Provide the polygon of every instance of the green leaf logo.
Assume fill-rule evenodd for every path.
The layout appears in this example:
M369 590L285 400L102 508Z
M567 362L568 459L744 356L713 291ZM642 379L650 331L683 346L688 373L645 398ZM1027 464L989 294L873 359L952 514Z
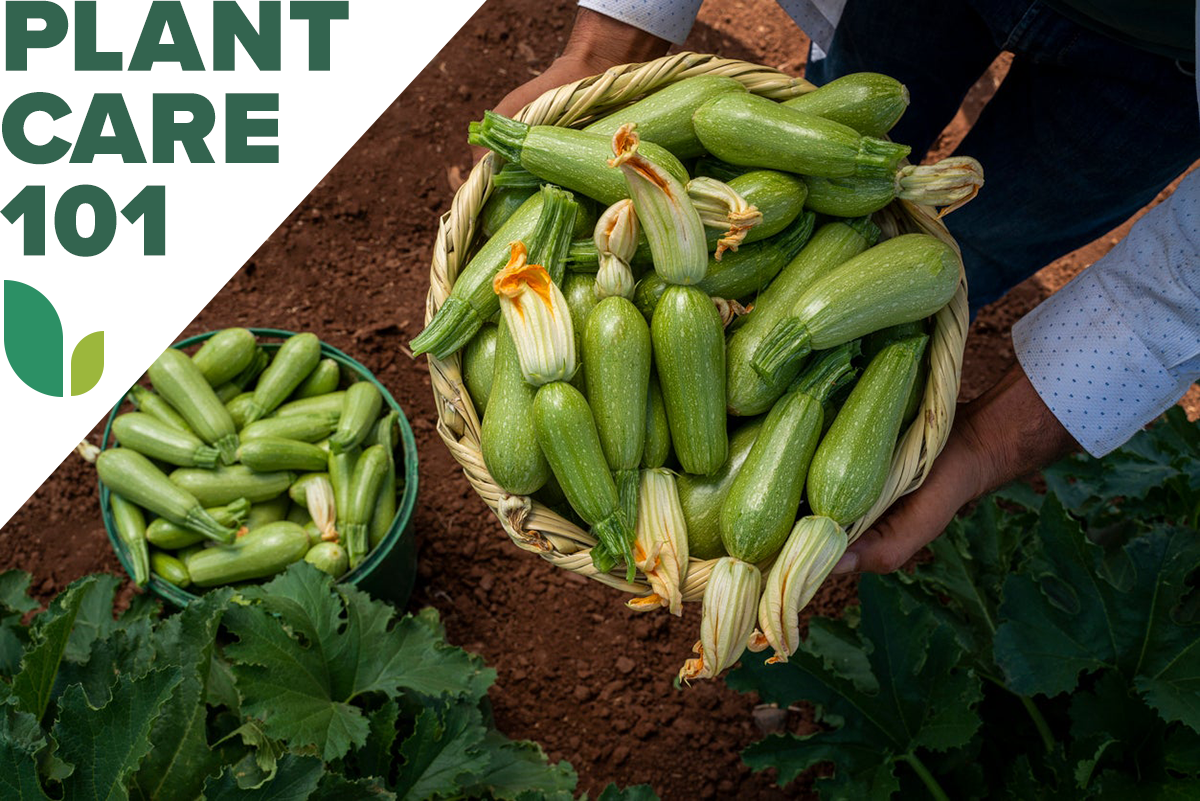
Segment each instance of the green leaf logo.
M10 367L26 385L38 392L53 397L64 397L63 370L65 352L63 329L57 312L49 300L36 289L21 282L4 280L4 346ZM94 388L102 376L104 367L104 335L102 331L85 336L75 347L71 359L71 394L75 396L84 394Z

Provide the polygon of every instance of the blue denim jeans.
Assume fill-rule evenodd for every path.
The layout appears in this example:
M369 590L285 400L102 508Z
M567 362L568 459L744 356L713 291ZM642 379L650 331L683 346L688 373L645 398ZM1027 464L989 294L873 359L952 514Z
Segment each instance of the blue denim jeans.
M913 103L890 137L914 148L910 160L918 163L957 110L968 90L1003 49L1014 53L1011 71L956 152L976 157L984 167L986 183L977 199L945 219L962 249L970 288L971 315L1052 261L1120 225L1200 157L1200 129L1194 68L1116 41L1069 20L1042 3L1023 0L849 0L827 57L808 65L807 77L819 85L853 71L875 71L893 76L909 87Z

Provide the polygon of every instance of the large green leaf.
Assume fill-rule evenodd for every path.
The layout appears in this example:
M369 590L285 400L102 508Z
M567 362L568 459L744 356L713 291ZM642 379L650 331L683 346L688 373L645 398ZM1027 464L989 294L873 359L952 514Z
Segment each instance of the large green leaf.
M72 635L72 628L83 601L96 585L97 577L87 577L74 583L54 600L48 609L37 617L32 628L32 644L25 652L20 671L14 679L12 688L20 709L41 720L51 700L60 666Z
M1004 619L995 636L995 656L1007 677L1010 688L1019 693L1053 695L1075 689L1082 674L1106 668L1117 669L1167 721L1180 720L1200 731L1200 639L1197 627L1176 622L1176 611L1189 591L1187 576L1200 565L1200 540L1192 530L1161 526L1135 537L1118 550L1124 561L1122 587L1114 586L1103 549L1087 540L1078 524L1054 497L1046 498L1027 566L1006 581L1000 614Z
M44 792L39 778L37 756L48 745L36 718L31 714L18 711L11 707L0 708L0 797L8 801L43 801L49 797Z
M404 759L395 788L397 797L403 801L415 801L443 796L454 796L476 776L486 769L489 759L484 743L487 731L478 708L464 703L450 705L442 712L435 708L426 708L417 715L413 732L401 745L400 754Z
M444 644L442 629L427 618L404 617L396 621L394 609L346 585L335 585L330 577L306 563L298 563L262 588L247 588L243 594L255 603L230 609L224 622L239 640L226 648L242 696L242 711L260 719L268 736L289 741L295 749L313 745L326 761L336 759L365 743L370 727L360 708L352 703L359 695L375 692L394 697L404 689L424 694L479 697L495 676L478 659Z
M743 759L753 768L778 767L780 783L786 783L820 761L834 763L834 777L817 782L824 797L849 795L884 798L899 788L895 764L922 750L943 751L967 744L981 723L975 708L982 696L979 679L970 671L957 666L963 653L952 630L922 605L902 602L906 593L897 580L868 576L861 581L862 616L857 633L871 671L868 679L859 660L820 654L810 637L785 665L765 665L761 659L745 659L743 667L729 676L728 683L742 691L757 691L764 700L785 707L803 700L816 704L820 718L836 726L833 730L806 737L774 736L744 750ZM846 643L846 633L834 625L822 624L820 643Z
M22 619L28 613L38 608L38 603L28 596L28 592L31 579L30 575L23 571L11 570L0 574L0 676L9 677L17 672L25 648L29 641L28 628L22 625Z
M531 742L516 742L495 731L489 731L484 739L483 746L489 757L487 767L475 775L465 793L468 797L477 798L487 797L512 801L531 795L541 799L572 799L578 776L568 762L550 763L540 746Z
M273 779L256 788L246 789L240 788L234 768L227 768L217 777L210 777L204 784L203 801L298 801L309 798L316 790L326 770L319 758L286 754L279 760L278 769Z
M74 772L63 781L64 797L73 801L116 800L128 798L127 781L151 747L150 732L164 704L180 681L180 671L176 666L152 671L139 678L119 676L107 704L100 708L92 707L80 685L70 686L59 699L59 714L51 733L59 746L59 757L74 766Z
M152 748L135 776L135 783L143 794L158 801L189 801L199 795L207 776L219 772L220 762L208 744L206 729L207 711L205 701L214 644L221 618L232 592L226 588L210 591L179 613L160 624L155 642L158 659L163 663L179 666L182 672L180 684L166 703L153 729Z

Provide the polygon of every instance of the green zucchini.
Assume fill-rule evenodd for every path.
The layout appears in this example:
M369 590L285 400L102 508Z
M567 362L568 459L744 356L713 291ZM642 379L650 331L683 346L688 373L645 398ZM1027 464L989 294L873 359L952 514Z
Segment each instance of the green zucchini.
M160 517L154 520L144 531L145 538L155 547L166 550L179 550L201 543L205 540L204 536ZM237 530L246 520L251 509L251 504L243 497L227 505L206 509L212 518L222 525Z
M320 340L312 333L301 333L286 339L260 377L255 387L253 399L248 406L247 423L251 423L275 410L314 370L321 358Z
M338 391L315 397L292 401L279 406L270 416L270 418L280 418L300 415L319 414L333 414L337 419L341 416L345 395L345 391Z
M258 529L264 525L286 519L288 510L291 504L290 497L285 493L278 497L267 501L256 503L251 506L244 525L250 530Z
M349 568L349 558L345 549L336 542L320 542L312 546L304 556L304 560L336 579L345 574Z
M788 370L781 372L777 381L765 382L751 366L751 360L760 343L779 321L786 317L800 294L814 281L870 246L878 235L878 228L867 220L834 222L823 225L799 254L786 265L772 282L757 298L753 309L731 336L728 343L727 405L729 413L738 416L751 416L766 412L799 373L802 364L797 363Z
M175 484L144 456L128 448L110 448L101 452L95 463L100 480L112 491L122 496L127 500L159 516L220 543L228 543L234 538L235 530L219 523L206 512L201 502L191 493Z
M296 389L292 394L291 399L296 400L320 396L337 390L341 377L341 370L337 361L331 358L324 358L319 361L313 370Z
M184 563L177 558L162 551L154 550L149 553L149 566L153 573L164 581L182 589L189 587L192 582L188 571Z
M291 501L300 506L307 507L307 486L312 482L322 479L331 480L328 472L311 472L299 476L289 487L287 493Z
M646 405L646 426L641 464L642 468L660 468L665 465L671 454L670 432L666 409L659 380L656 374L652 371L650 377Z
M677 488L687 527L689 553L692 557L705 560L714 559L727 555L721 538L720 517L721 509L733 482L745 461L756 439L764 418L756 418L745 423L730 436L729 457L719 470L711 476L699 476L682 474L677 477Z
M946 305L958 289L961 268L957 254L951 246L928 234L906 234L886 241L851 259L811 284L797 299L791 310L760 343L751 361L752 368L769 383L812 349L821 350L830 348L880 329L928 317Z
M477 414L481 419L485 411L494 372L494 367L498 327L492 323L486 323L467 345L464 350L462 371L464 382Z
M704 278L696 286L709 296L731 300L749 297L760 291L804 248L812 234L815 216L809 212L801 215L789 229L770 239L741 246L738 250L725 253L720 261L711 258ZM633 302L649 320L668 284L656 273L648 273L637 283Z
M581 353L583 362L590 366L586 374L587 397L606 460L614 475L626 520L635 520L640 477L638 469L644 452L647 402L651 367L651 338L647 322L628 299L615 296L600 301L587 317Z
M747 232L742 242L742 246L772 237L788 228L804 209L808 191L804 181L796 176L774 170L753 170L724 182L750 204L756 207L762 215L762 221ZM706 237L711 251L725 232L717 229L706 229Z
M869 362L888 344L927 333L927 325L925 319L891 327L871 334L864 338L862 346L864 360ZM923 357L919 362L917 375L902 416L902 428L914 420L918 412L925 393L929 371L929 359Z
M175 349L168 349L162 353L150 367L148 373L155 390L182 415L193 432L205 442L217 448L224 464L232 463L238 443L236 429L228 411L215 394L201 372L187 355Z
M654 358L664 398L674 451L685 472L706 475L715 473L726 460L728 443L726 433L725 395L725 347L723 326L719 315L709 296L698 288L675 285L667 288L655 310L651 326Z
M784 101L783 105L846 125L865 136L882 137L897 123L909 105L910 97L907 88L896 79L877 73L861 72L846 75L834 80L812 92Z
M336 431L330 436L330 452L337 453L356 447L362 443L371 431L381 412L383 402L382 395L373 382L361 381L346 389L343 408Z
M720 512L721 537L727 554L747 562L758 563L773 557L783 546L796 520L805 485L806 474L823 429L823 403L834 388L848 381L853 374L851 360L859 351L858 342L853 342L826 352L800 377L797 387L777 401L766 418L745 462L734 479Z
M309 539L303 528L296 524L285 520L271 523L244 535L233 545L225 548L208 548L191 556L185 564L195 586L207 587L269 577L278 573L291 564L304 558L309 549Z
M135 408L154 417L172 427L187 433L194 433L184 418L164 399L149 389L136 384L128 393L128 398Z
M133 412L119 415L112 424L112 433L117 442L149 457L178 466L187 466L213 468L219 459L219 452L192 434L181 431L146 413Z
M357 567L369 551L369 537L368 530L378 497L387 476L388 457L383 445L374 445L364 450L355 465L349 488L349 507L338 530L345 544L351 568ZM387 490L394 492L394 486Z
M551 184L561 186L591 198L607 207L629 196L627 185L621 171L608 167L607 162L613 155L612 136L562 127L541 125L533 126L487 111L483 121L471 123L468 139L470 144L489 148L508 161L520 163L524 168ZM678 159L665 149L651 142L642 142L638 152L676 177L682 184L689 180L686 171Z
M743 93L747 91L743 84L732 78L714 75L702 75L683 79L653 93L586 126L583 131L604 135L610 140L623 124L636 123L639 136L644 140L663 147L679 159L684 160L703 155L705 150L692 127L691 117L696 109L711 98L724 93Z
M305 526L313 522L310 514L305 507L290 502L285 519L299 524Z
M249 413L250 405L253 401L253 392L243 392L232 399L226 402L226 408L239 432L243 431L246 424L246 419Z
M478 224L482 235L487 239L494 237L523 204L536 194L540 185L540 180L537 185L530 187L496 187L479 215Z
M308 536L310 549L325 541L321 529L309 517L303 520L292 520L303 527L305 532Z
M149 567L147 541L147 527L144 515L140 507L116 493L110 493L109 499L114 527L128 554L131 569L135 583L139 586L145 586L149 578Z
M328 455L328 476L334 492L334 508L336 528L340 533L346 522L350 507L352 488L352 483L355 466L361 454L361 449L356 448L341 453Z
M326 466L327 458L326 453L318 447L309 443L281 437L264 436L256 438L242 443L238 451L238 460L255 471L263 473L281 471L311 472L320 470Z
M911 151L909 147L862 135L848 126L776 103L757 95L728 93L709 100L694 113L693 122L697 134L709 152L730 164L783 170L788 172L826 177L865 176L873 175L896 176L902 159Z
M214 393L222 404L228 406L228 402L242 393L242 389L238 387L231 382L227 382L213 389ZM235 420L235 428L238 424Z
M542 487L550 476L550 467L538 444L534 427L532 411L536 389L524 381L515 344L502 320L498 330L494 373L487 410L481 423L480 445L484 463L495 482L508 492L517 495L530 495Z
M191 359L209 384L214 388L230 381L253 363L258 347L255 337L250 331L244 328L229 328L218 332L204 342Z
M697 160L693 168L694 175L710 177L723 182L728 183L738 177L754 170L750 168L729 164L708 154Z
M230 503L239 498L245 498L252 503L257 503L275 498L284 493L295 478L293 473L285 472L257 473L245 465L220 466L215 471L192 468L179 468L170 474L171 483L195 496L203 506L218 506Z
M596 274L599 268L599 254L593 236L589 233L586 237L574 239L570 244L567 255L567 266L568 270L575 272ZM653 258L648 241L643 233L639 233L638 243L633 258L629 263L631 270L636 277L653 267Z
M265 437L279 437L306 442L316 442L327 438L337 429L340 413L327 412L321 413L300 414L260 419L244 427L239 435L243 445L249 441Z
M904 411L928 338L921 335L887 345L870 362L818 447L810 465L807 481L807 498L813 512L830 518L844 527L861 517L877 502L885 486Z
M560 282L571 230L579 207L570 193L553 186L546 186L524 204L504 225L499 232L485 243L459 274L449 296L423 331L410 344L414 356L429 353L440 359L445 359L469 342L482 325L499 311L499 300L493 289L493 278L509 262L512 241L524 242L530 252L530 263L542 265ZM534 251L540 249L549 256L549 264L533 259ZM549 243L551 247L543 249L543 243Z
M395 454L396 436L399 413L393 410L376 424L372 437L372 444L378 444L383 448L387 458L387 471L372 514L368 532L370 549L377 547L390 530L397 511L397 499Z
M807 207L814 212L841 217L856 217L868 215L885 207L895 199L897 193L896 180L891 176L878 176L835 178L826 178L807 176L803 179L808 189Z
M568 383L559 381L544 385L538 390L533 403L533 420L537 441L571 506L591 528L600 545L592 550L592 557L597 569L606 572L622 559L627 567L627 581L632 581L636 570L632 549L634 534L632 526L624 517L617 489L607 465L592 412L584 396Z
M582 352L584 331L587 317L599 301L596 279L594 274L568 272L564 278L562 289L571 316L577 354ZM570 383L582 392L586 392L586 364L580 361L575 375Z

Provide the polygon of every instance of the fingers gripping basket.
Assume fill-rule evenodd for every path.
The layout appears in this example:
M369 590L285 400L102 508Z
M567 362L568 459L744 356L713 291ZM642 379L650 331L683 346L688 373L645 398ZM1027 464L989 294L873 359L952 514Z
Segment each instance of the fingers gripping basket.
M531 498L509 495L494 482L485 466L480 447L480 419L463 384L461 352L445 360L428 358L438 418L438 431L474 488L498 517L505 531L519 547L536 553L556 565L625 591L648 593L650 589L640 576L632 586L615 574L599 573L593 566L589 551L597 541L587 532ZM576 126L684 78L705 74L729 76L740 81L752 92L780 101L815 89L811 83L759 65L707 55L682 53L642 64L625 65L543 94L516 117L526 123ZM929 349L930 371L919 415L899 441L883 495L867 514L848 528L851 541L868 528L897 498L920 487L946 441L954 415L968 323L965 275L953 300L936 315ZM492 189L492 176L499 166L491 153L478 163L453 199L451 210L441 219L434 251L426 313L426 324L448 297L476 232L476 220ZM929 233L958 249L946 228L928 208L897 200L875 216L888 236L911 232ZM700 601L715 561L691 560L683 591L685 601Z

